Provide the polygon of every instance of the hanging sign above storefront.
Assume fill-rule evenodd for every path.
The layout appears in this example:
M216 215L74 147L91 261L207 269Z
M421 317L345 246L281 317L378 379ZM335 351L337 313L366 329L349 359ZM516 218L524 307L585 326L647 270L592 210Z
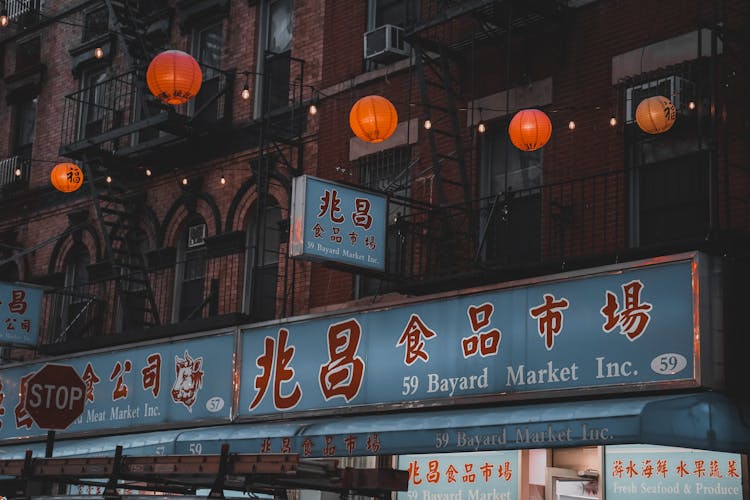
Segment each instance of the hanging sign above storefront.
M53 364L40 363L7 368L0 371L0 440L15 437L40 435L46 428L78 433L154 427L167 423L178 424L202 422L217 423L229 420L232 402L232 383L234 334L223 334L172 343L152 344L124 350L104 352L57 361ZM53 372L59 375L52 381L48 375Z
M602 393L622 390L629 385L685 387L697 386L696 335L693 262L684 260L509 288L419 302L393 308L304 321L245 331L242 341L242 364L239 414L245 416L357 406L446 402L507 399L530 394L541 397L582 389Z
M294 179L291 217L290 256L318 261L326 261L378 271L385 271L385 255L387 216L387 200L385 196L305 175Z
M606 498L612 500L630 500L674 498L687 499L713 499L720 498L738 500L743 499L742 470L742 462L739 454L656 446L636 445L622 445L605 447L606 487Z
M0 283L0 345L35 346L38 340L42 297L42 289L6 283Z

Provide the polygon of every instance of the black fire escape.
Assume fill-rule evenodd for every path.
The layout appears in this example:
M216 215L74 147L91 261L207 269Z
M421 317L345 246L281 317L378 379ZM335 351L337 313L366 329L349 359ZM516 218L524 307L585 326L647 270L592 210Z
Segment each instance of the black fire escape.
M496 207L482 207L477 202L477 179L472 178L473 148L476 139L472 128L467 127L467 115L476 112L469 107L476 90L478 74L489 71L505 72L504 66L498 62L497 69L475 67L476 53L484 47L490 46L502 51L510 51L513 38L527 29L545 22L559 28L562 20L562 3L556 0L517 1L513 0L433 0L422 5L421 20L406 28L405 37L414 51L416 80L421 100L421 117L428 140L435 195L433 212L430 216L430 231L440 247L427 258L426 266L454 280L456 272L467 271L456 267L458 263L475 261L480 255L483 242L480 210L494 212ZM505 76L507 88L512 87L511 74Z
M124 51L130 70L66 96L60 154L82 164L104 241L106 258L116 281L117 303L126 314L122 328L148 328L169 321L158 311L165 299L155 297L153 274L145 257L147 237L143 229L143 208L147 203L134 171L142 175L146 167L155 176L183 171L202 162L244 151L256 151L250 163L248 183L255 186L259 195L255 220L259 231L255 243L262 246L261 230L266 227L270 184L274 178L289 190L291 185L289 178L301 174L306 113L303 101L309 100L310 87L304 85L304 62L285 54L266 54L265 74L233 69L226 70L201 64L203 72L215 75L191 102L175 106L167 105L154 98L146 87L146 68L151 59L167 46L172 18L182 21L194 10L196 2L181 0L177 5L179 12L173 12L167 1L104 0L110 18L109 27ZM248 123L231 123L235 75L254 74L261 83L263 105ZM254 276L271 273L257 257L265 249L257 248L249 265ZM280 289L291 290L288 271L278 275ZM273 300L280 313L290 315L285 294L282 300ZM282 221L278 228L282 244L288 229ZM266 288L276 293L276 276ZM286 262L278 262L277 269L287 269ZM285 220L290 207L281 207ZM278 60L286 58L287 63L277 64ZM216 312L209 307L209 317ZM234 105L246 105L238 100Z

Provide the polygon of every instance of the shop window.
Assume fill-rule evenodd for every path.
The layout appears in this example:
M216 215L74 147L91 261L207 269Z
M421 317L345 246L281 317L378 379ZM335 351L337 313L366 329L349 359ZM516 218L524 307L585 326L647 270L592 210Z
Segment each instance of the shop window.
M480 194L482 198L479 233L483 238L482 254L487 261L504 264L514 264L538 260L540 255L541 233L541 197L540 188L542 180L543 149L529 152L519 150L513 146L507 133L508 120L498 120L488 124L479 149L481 169Z
M267 320L275 317L279 264L279 260L281 251L280 246L285 239L281 208L273 198L269 198L264 207L257 205L251 209L251 215L247 225L246 244L247 251L246 258L246 267L248 271L245 284L246 309L254 320Z
M15 67L16 73L39 66L41 53L40 38L36 37L22 41L17 44Z
M84 25L82 37L82 43L96 38L107 33L109 29L109 13L107 7L102 7L86 12L84 15Z
M291 61L291 55L293 28L293 0L268 0L262 3L265 22L261 47L263 52L260 56L263 66L259 72L265 76L261 80L265 83L262 89L263 101L256 104L256 113L262 110L266 112L288 106L290 97Z
M219 70L221 66L222 36L222 23L218 22L208 26L194 29L192 33L192 54L201 65L203 80L200 93L191 101L191 115L202 108L207 103L214 101L196 118L200 122L214 122L223 116L223 99L214 99L221 89L222 80Z
M388 219L386 231L386 272L391 275L402 275L407 266L407 256L406 235L401 229L409 210L404 202L399 202L398 198L405 199L409 197L410 169L412 163L410 146L403 146L364 156L357 160L357 167L361 186L393 196L388 205ZM355 280L355 296L360 297L378 295L396 290L395 283L378 277L358 275Z
M177 286L175 295L176 311L175 321L182 321L204 317L203 312L207 304L204 297L206 272L206 225L203 221L196 222L187 226L178 247L176 281Z
M14 155L26 160L31 159L35 132L35 124L37 109L37 97L20 101L15 107L14 134L13 146Z

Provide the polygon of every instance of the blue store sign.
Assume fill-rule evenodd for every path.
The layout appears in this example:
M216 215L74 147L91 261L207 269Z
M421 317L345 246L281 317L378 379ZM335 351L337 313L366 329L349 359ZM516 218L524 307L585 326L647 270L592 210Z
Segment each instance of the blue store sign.
M304 175L293 180L293 200L291 218L290 255L310 260L327 261L379 271L385 271L385 257L387 214L387 198L383 195Z
M606 498L612 500L661 499L667 497L686 499L743 499L741 455L737 454L667 447L638 445L621 445L605 447L606 485Z
M0 283L0 345L36 346L38 340L41 311L42 289L6 283Z
M116 429L141 429L167 423L216 423L229 420L232 402L232 358L234 338L232 333L170 343L154 344L131 349L96 353L56 362L74 368L86 387L84 412L63 432L106 431ZM40 363L4 369L0 374L2 388L4 413L0 428L0 439L43 434L26 410L27 382L45 363Z
M243 340L239 416L345 407L422 402L452 404L459 398L503 398L532 393L538 396L582 389L598 389L603 392L629 385L681 384L685 387L697 384L692 261L680 261L669 263L415 303L390 309L316 319L244 331Z

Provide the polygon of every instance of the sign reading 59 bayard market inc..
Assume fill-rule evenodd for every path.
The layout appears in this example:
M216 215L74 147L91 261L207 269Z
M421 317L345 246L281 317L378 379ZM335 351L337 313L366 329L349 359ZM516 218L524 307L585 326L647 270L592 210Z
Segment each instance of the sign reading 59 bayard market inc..
M385 196L304 175L293 180L293 199L291 217L290 255L311 260L328 261L380 271L385 271L385 254L387 215L387 200Z
M234 334L228 333L167 343L157 343L57 360L52 363L39 363L13 366L0 370L0 440L17 437L43 434L44 429L61 429L64 433L101 432L116 429L154 427L164 424L186 422L204 422L217 423L230 419L232 396ZM73 373L76 384L54 383L40 379L52 368ZM75 409L77 418L58 424ZM46 414L53 411L59 413L59 419Z
M456 398L507 399L523 393L535 393L536 397L581 389L609 392L635 384L655 388L668 382L670 387L694 387L697 383L694 313L698 267L689 256L677 261L628 268L623 266L514 287L426 300L390 308L315 319L248 330L243 333L239 416L354 406L444 401L451 404Z
M36 346L38 339L42 294L42 289L6 283L0 283L0 345Z

